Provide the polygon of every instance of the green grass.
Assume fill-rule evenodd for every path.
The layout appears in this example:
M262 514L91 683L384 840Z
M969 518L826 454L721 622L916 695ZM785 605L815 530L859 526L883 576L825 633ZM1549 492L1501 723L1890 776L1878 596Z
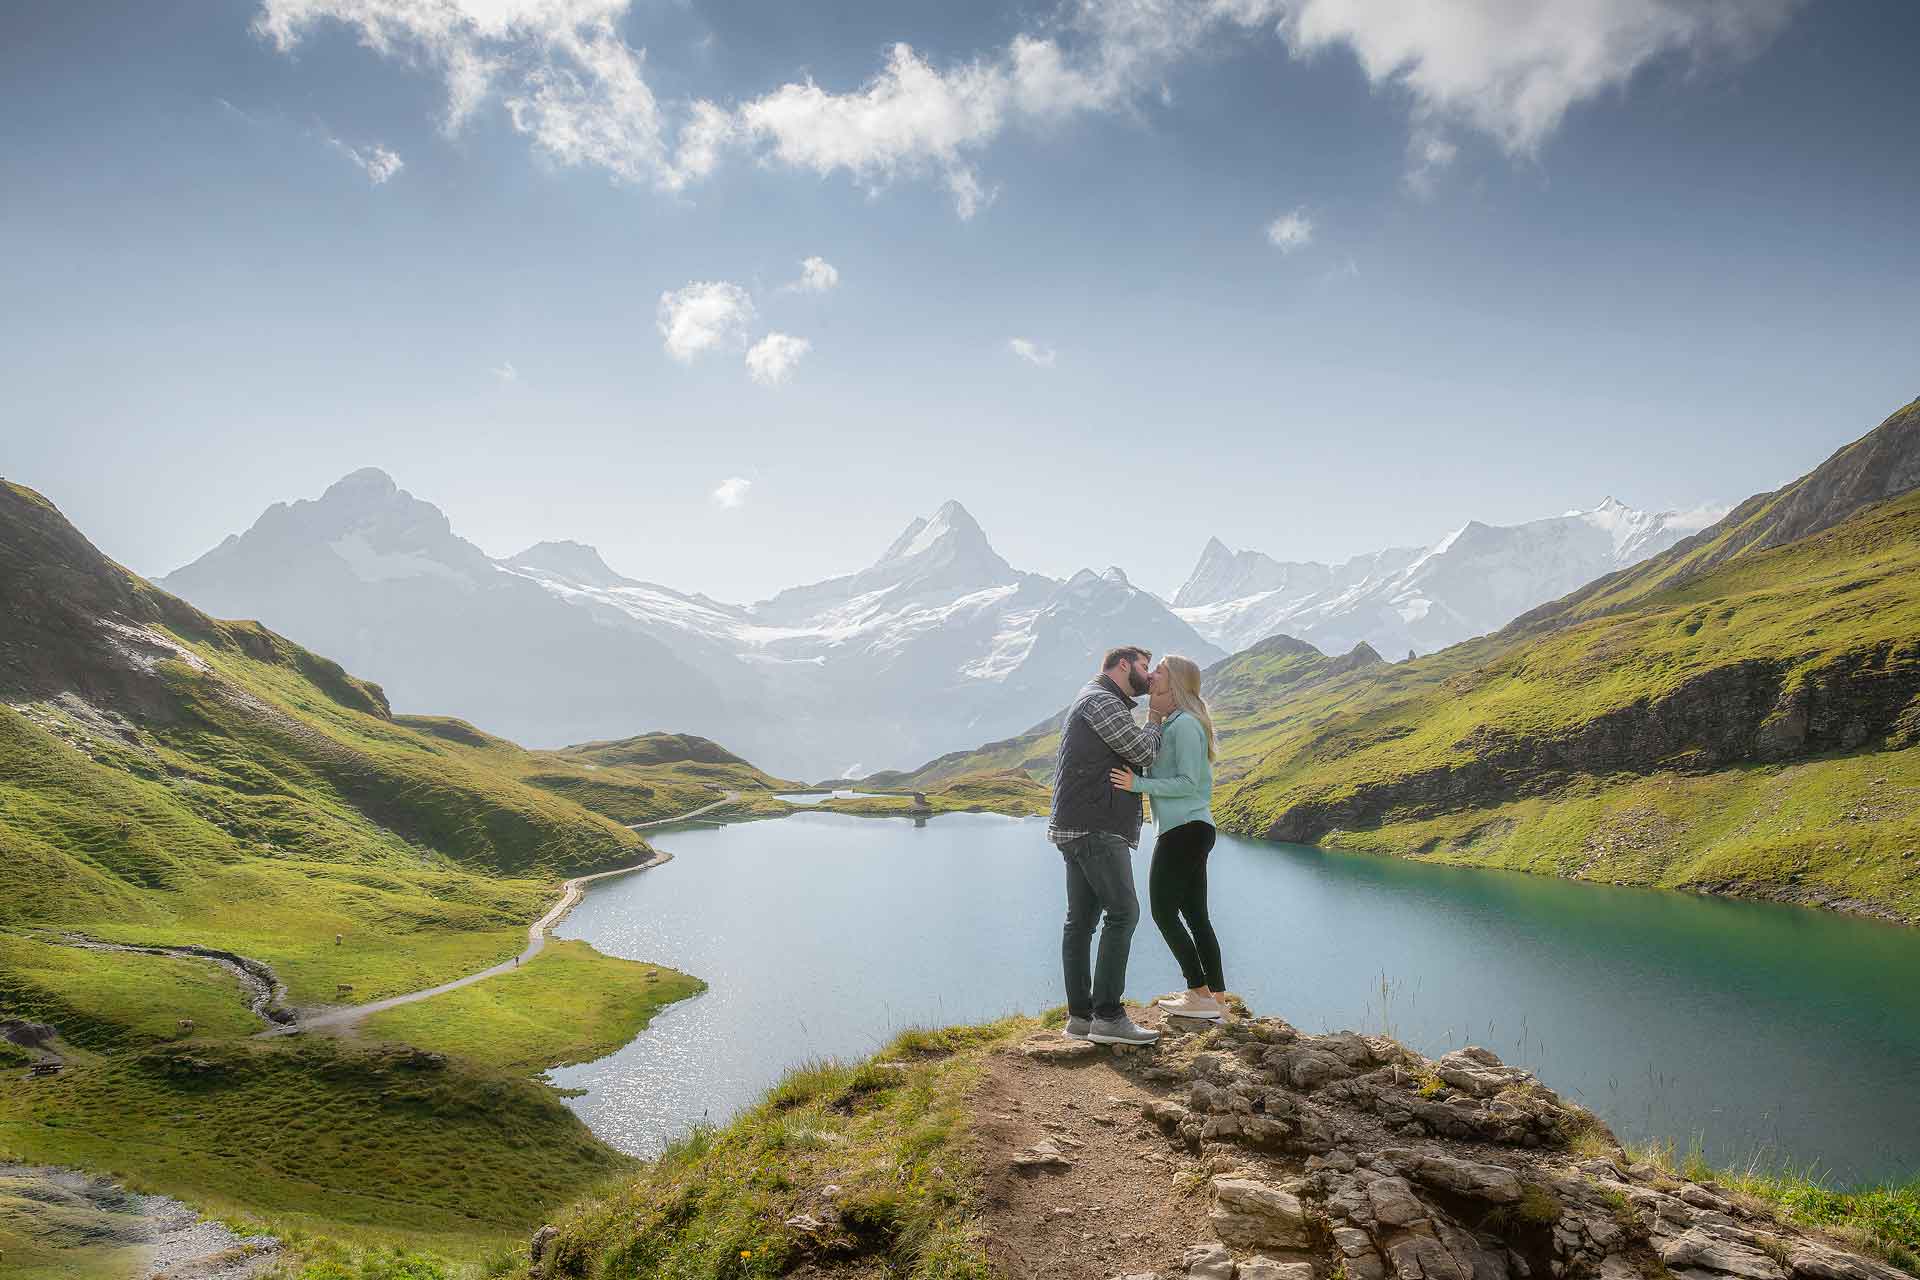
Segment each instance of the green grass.
M1037 1025L1017 1017L981 1027L907 1033L869 1063L820 1063L791 1073L758 1106L723 1129L698 1129L653 1163L560 1218L549 1276L641 1275L662 1280L716 1280L783 1275L810 1255L917 1280L986 1280L990 1272L976 1222L977 1180L967 1149L968 1095L982 1072L981 1051ZM782 1224L794 1214L822 1210L819 1190L830 1183L842 1188L833 1201L840 1224L810 1242Z
M13 1016L54 1024L69 1043L96 1050L150 1045L183 1038L178 1020L192 1019L195 1036L215 1038L248 1035L266 1026L248 1010L237 978L212 962L143 955L95 952L0 934L0 1007Z
M134 1189L174 1195L208 1212L279 1230L317 1231L371 1243L402 1243L459 1256L537 1226L543 1215L631 1164L598 1141L548 1089L514 1077L415 1052L296 1039L167 1045L71 1066L57 1077L30 1081L13 1072L0 1093L0 1151L32 1162L71 1164L111 1174Z
M551 940L541 954L517 970L459 990L375 1014L360 1025L364 1035L449 1054L501 1070L524 1074L604 1057L639 1035L662 1007L705 990L704 982L673 970L603 955L581 940Z
M147 1251L138 1242L145 1222L132 1206L119 1203L119 1197L99 1199L50 1186L42 1180L0 1175L0 1270L11 1280L112 1280L137 1274Z

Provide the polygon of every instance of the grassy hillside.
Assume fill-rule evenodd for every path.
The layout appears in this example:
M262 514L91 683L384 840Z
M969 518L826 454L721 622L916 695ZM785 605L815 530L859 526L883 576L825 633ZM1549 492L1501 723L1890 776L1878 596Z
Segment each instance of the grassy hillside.
M1233 751L1256 760L1215 806L1224 823L1249 833L1636 883L1674 884L1868 905L1910 917L1920 914L1920 865L1903 856L1917 834L1899 787L1915 771L1905 753L1920 732L1920 494L1908 494L1860 513L1827 531L1769 550L1753 551L1609 611L1515 643L1496 639L1291 697L1260 721L1237 720ZM1772 775L1793 764L1787 784Z
M536 1224L545 1207L567 1202L631 1164L597 1141L548 1088L408 1048L369 1048L320 1040L202 1042L163 1046L79 1064L53 1079L8 1083L0 1095L0 1153L38 1163L72 1164L112 1174L137 1190L163 1190L213 1213L388 1241L399 1240L460 1255Z
M623 824L671 815L741 788L770 788L774 780L704 741L664 735L561 752L530 752L457 721L390 715L380 690L255 624L214 621L106 560L36 493L0 484L0 593L10 609L0 640L0 930L73 930L124 942L201 942L272 964L297 1002L332 999L341 982L360 1000L438 982L509 956L564 874L625 865L648 857L647 843Z
M560 944L518 973L395 1012L381 1034L395 1041L414 1035L451 1056L368 1039L251 1041L261 1026L232 975L209 961L80 950L72 934L117 942L213 946L270 964L294 1005L364 1001L440 983L514 955L567 874L640 863L652 850L625 824L669 816L739 790L765 794L775 781L703 740L660 735L562 752L531 752L456 720L392 716L381 690L254 623L215 621L105 559L38 494L0 481L0 1014L55 1024L65 1071L30 1080L23 1052L0 1055L0 1157L76 1164L211 1210L354 1240L421 1244L469 1258L630 1163L599 1142L528 1072L607 1051L637 1032L660 1006L700 988L697 980ZM0 1194L8 1239L65 1240L52 1209L28 1221Z

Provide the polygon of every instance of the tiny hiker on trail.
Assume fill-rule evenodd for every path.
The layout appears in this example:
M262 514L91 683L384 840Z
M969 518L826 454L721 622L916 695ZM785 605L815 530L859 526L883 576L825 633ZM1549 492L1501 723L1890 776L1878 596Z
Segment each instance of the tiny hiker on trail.
M1067 909L1061 950L1069 1016L1064 1035L1104 1044L1152 1044L1159 1033L1134 1024L1121 1003L1131 942L1139 915L1131 858L1143 825L1140 795L1115 787L1111 777L1116 769L1148 769L1159 749L1164 713L1150 713L1148 725L1136 725L1131 712L1136 698L1149 692L1151 652L1133 645L1109 649L1102 661L1100 674L1080 690L1062 726L1048 836L1065 862ZM1095 921L1104 912L1097 965L1090 964Z

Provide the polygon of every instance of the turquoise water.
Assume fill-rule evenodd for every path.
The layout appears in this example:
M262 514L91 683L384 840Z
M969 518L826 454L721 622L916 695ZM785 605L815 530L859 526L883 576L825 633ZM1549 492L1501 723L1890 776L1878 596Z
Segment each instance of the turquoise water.
M1920 1170L1920 932L1806 909L1453 868L1222 837L1210 861L1211 897L1230 987L1255 1006L1308 1030L1386 1030L1430 1055L1469 1043L1484 1045L1597 1111L1626 1139L1699 1140L1716 1163L1762 1159L1824 1169L1841 1182L1908 1176ZM865 1055L904 1026L972 1021L1060 1004L1058 937L1064 897L1061 857L1045 842L1045 820L950 814L927 823L804 812L784 819L659 834L675 860L649 873L596 884L558 932L618 955L667 964L706 978L710 991L666 1011L632 1044L599 1062L553 1072L556 1083L589 1091L572 1105L605 1140L643 1155L699 1120L723 1122L794 1065L817 1057ZM1183 984L1144 908L1130 966L1129 995L1148 999ZM1136 868L1144 894L1147 848Z

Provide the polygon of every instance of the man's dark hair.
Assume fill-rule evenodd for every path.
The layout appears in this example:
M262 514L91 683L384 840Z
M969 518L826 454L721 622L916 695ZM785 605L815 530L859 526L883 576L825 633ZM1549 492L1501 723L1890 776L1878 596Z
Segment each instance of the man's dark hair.
M1136 660L1152 658L1152 651L1138 646L1120 646L1108 650L1103 658L1100 670L1104 672L1111 669L1116 663L1124 662L1130 665Z

